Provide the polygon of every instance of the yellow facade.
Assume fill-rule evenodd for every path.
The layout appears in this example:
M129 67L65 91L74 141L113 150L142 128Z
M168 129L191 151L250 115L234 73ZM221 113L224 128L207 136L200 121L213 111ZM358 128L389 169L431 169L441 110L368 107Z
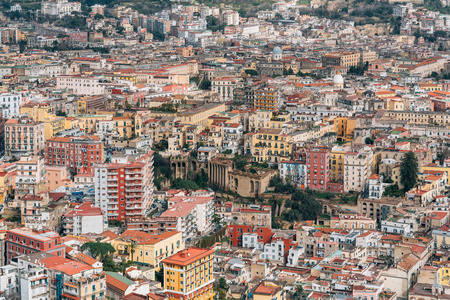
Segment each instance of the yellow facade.
M450 167L434 166L430 166L424 165L426 166L422 166L419 168L420 172L420 173L424 173L426 171L431 171L438 172L441 174L445 174L443 173L447 172L447 180L446 184L448 184L448 177L450 174Z
M160 270L162 260L185 249L185 244L181 232L168 232L158 235L152 236L146 233L140 232L134 232L130 234L136 233L134 237L125 236L120 237L112 241L111 244L120 255L128 255L127 259L141 265L151 266L155 268L156 272Z
M345 142L352 141L355 128L356 128L356 119L352 118L351 118L340 117L335 119L335 131L337 135L337 139Z
M188 110L178 113L179 121L185 124L208 126L208 118L213 115L217 113L225 111L226 107L225 103L213 103L202 106L196 109L192 109Z
M210 249L190 248L168 258L163 261L164 267L164 287L169 300L187 299L200 300L210 300L214 299L214 295L213 284L215 280L213 274L213 256L214 250Z
M118 133L121 136L127 139L132 138L133 136L137 137L141 135L142 129L142 121L140 115L136 115L128 117L113 117L113 125L115 129Z
M57 117L55 113L54 107L47 105L41 105L29 106L27 105L20 108L20 114L29 114L32 119L37 122L44 122L44 136L45 140L52 138L56 134L61 131L65 129L65 117Z
M278 162L282 160L290 159L292 153L291 136L285 134L281 134L282 130L280 129L264 128L259 130L251 141L252 143L252 153L254 162Z
M437 282L442 285L445 286L450 286L450 267L442 267L440 268L439 268L436 275L437 277Z
M279 108L280 104L278 93L277 91L273 90L257 90L254 94L254 107L258 109L269 110L271 111L276 110Z
M343 182L344 180L344 168L345 154L348 150L348 149L341 147L336 147L338 148L333 148L331 152L331 163L330 180L333 182Z
M86 114L87 112L87 101L85 100L78 100L77 105L77 114Z
M78 122L80 130L84 130L86 132L95 132L96 130L96 125L98 121L104 121L111 120L113 116L109 115L76 115L72 117L75 117L78 121Z

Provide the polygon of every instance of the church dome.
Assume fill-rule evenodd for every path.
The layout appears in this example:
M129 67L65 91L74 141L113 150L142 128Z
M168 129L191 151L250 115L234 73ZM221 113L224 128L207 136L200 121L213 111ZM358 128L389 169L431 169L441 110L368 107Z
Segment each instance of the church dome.
M341 72L337 72L335 76L333 78L333 84L336 85L343 85L344 81L344 80L343 76L339 73Z
M282 54L282 52L281 48L277 46L277 48L276 46L273 50L273 55L278 55Z

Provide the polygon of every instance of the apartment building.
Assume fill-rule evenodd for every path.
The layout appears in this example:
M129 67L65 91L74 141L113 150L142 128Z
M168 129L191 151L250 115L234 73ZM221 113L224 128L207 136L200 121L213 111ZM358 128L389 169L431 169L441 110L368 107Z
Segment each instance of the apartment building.
M330 158L331 158L330 163L330 177L329 190L340 192L344 192L344 167L345 153L349 152L350 149L346 147L334 146L331 151Z
M359 52L332 52L326 54L322 56L322 65L323 67L332 66L337 66L346 67L357 66L361 61L361 53Z
M95 113L99 110L105 109L106 105L106 99L104 96L100 95L98 96L87 96L80 99L77 103L77 114L84 114Z
M45 164L49 166L65 166L73 170L77 173L94 173L94 164L103 163L105 158L104 155L104 146L102 141L88 137L67 137L55 137L46 141L45 146Z
M330 180L330 149L323 147L319 147L315 148L306 150L306 165L308 169L307 178L308 186L312 189L325 190L328 188L328 184Z
M101 208L105 215L105 224L110 220L114 220L125 221L126 218L135 218L141 216L145 216L149 211L152 203L154 186L153 185L153 152L152 151L139 157L129 157L130 161L114 163L99 164L95 166L94 178L95 190L95 205Z
M22 118L20 119L9 119L5 124L5 154L8 156L14 156L18 157L23 154L29 153L27 154L38 155L44 150L44 123L34 121L28 118Z
M64 233L67 235L77 235L91 233L95 233L99 234L105 231L103 211L100 208L93 205L92 201L86 201L81 204L77 206L72 210L63 215L63 223Z
M140 265L149 266L153 267L156 271L160 270L162 264L162 260L177 253L185 249L185 243L181 232L176 231L153 235L144 232L132 230L128 230L120 235L121 236L110 243L116 250L119 255L127 255L128 259ZM132 244L135 245L133 250Z
M57 89L66 89L77 95L100 95L104 94L105 88L100 82L100 80L98 77L82 75L62 75L57 77Z
M73 12L80 12L81 10L81 3L79 2L70 2L66 0L57 0L55 1L43 1L41 5L41 11L43 15L48 15L58 17L60 18L66 15L70 15Z
M251 144L251 153L253 157L253 161L257 162L261 162L276 163L282 160L289 160L292 153L291 136L284 133L282 129L264 128L259 130L256 134L252 135Z
M36 103L32 102L24 105L20 107L20 114L27 114L36 122L44 122L44 139L46 140L51 138L59 132L65 129L65 117L58 117L55 112L55 108L47 103Z
M53 255L49 253L35 253L18 258L18 267L24 270L35 270L43 267L46 272L42 272L41 283L46 282L48 289L49 299L60 299L64 300L83 299L104 299L106 295L106 277L103 272L103 268L96 268L85 263ZM43 285L31 285L32 292L42 286ZM33 281L37 280L32 272L27 277ZM31 291L30 290L22 290L26 293Z
M46 225L42 218L42 213L47 207L49 200L48 196L44 195L45 196L40 196L31 194L27 194L21 199L20 204L21 220L21 224L24 224L27 228L34 229L42 229Z
M17 163L17 174L15 180L15 196L19 199L26 195L36 195L45 190L45 178L44 161L43 157L37 156L26 155L22 155Z
M277 90L273 88L265 88L267 89L262 89L254 91L254 103L253 107L257 109L267 110L272 111L277 110L281 107L282 103L281 96Z
M220 78L215 78L211 80L211 88L213 92L218 94L221 101L228 101L233 100L233 95L234 89L239 88L242 86L242 82L240 82L238 78L232 77L222 77Z
M163 218L172 218L176 219L177 231L182 232L184 239L196 237L194 235L204 235L212 229L212 218L214 214L214 197L189 197L177 196L168 199L168 209L160 215Z
M65 256L65 245L62 243L60 235L53 231L49 230L33 230L29 228L24 227L8 230L7 229L6 240L6 255L7 263L11 263L12 259L18 256L40 252L51 253L58 256L63 257Z
M351 191L360 192L364 191L367 186L368 180L371 173L370 162L372 161L372 157L371 152L348 152L345 154L344 167L344 191L347 192Z
M306 162L289 160L283 161L285 160L278 162L279 175L282 180L287 183L291 183L298 187L303 189L307 187L307 167L305 163Z
M0 112L2 116L3 117L9 119L13 117L18 116L19 112L19 109L22 104L22 95L19 93L1 93L0 96L0 107L1 111Z
M206 300L212 300L215 295L213 288L213 284L215 280L213 273L213 259L214 249L189 248L163 260L164 270L164 288L166 295L170 300L195 298Z
M231 216L231 220L232 224L240 224L271 228L272 223L271 220L271 206L263 205L251 205L243 207L236 207L232 209Z

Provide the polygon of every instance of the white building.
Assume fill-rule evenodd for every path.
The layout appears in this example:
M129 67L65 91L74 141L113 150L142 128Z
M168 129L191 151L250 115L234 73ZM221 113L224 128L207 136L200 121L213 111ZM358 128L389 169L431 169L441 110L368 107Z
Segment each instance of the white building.
M102 211L99 207L94 206L91 201L87 201L82 204L76 207L72 210L68 212L64 215L63 227L66 235L77 235L89 233L101 233L105 231L104 225L106 226L103 221L104 215Z
M407 236L408 236L412 233L414 226L414 220L412 219L398 219L400 220L392 221L382 221L381 226L381 231L388 233L401 234Z
M66 15L70 15L73 12L80 12L81 10L81 3L79 2L69 2L66 0L52 0L50 1L43 1L41 5L41 12L43 15L47 15L56 16L60 18Z
M381 199L385 190L385 187L389 185L390 184L383 183L383 175L374 174L369 177L369 198L372 199Z
M193 237L197 233L203 235L212 230L212 220L214 213L214 197L192 197L176 196L168 199L168 208L165 212L161 214L161 218L175 218L177 222L177 231L182 232L184 239Z
M238 26L239 24L239 13L236 11L231 10L227 10L222 13L222 21L224 25L229 25Z
M18 271L16 266L10 265L6 265L1 267L0 283L0 291L1 295L7 299L11 294L11 296L17 294L17 290L18 284L17 277Z
M22 300L49 299L50 297L49 280L47 274L47 270L43 267L36 267L26 270L22 271L20 275L20 295Z
M19 115L19 109L22 104L22 95L20 94L3 93L1 94L0 95L0 105L1 113L3 117L8 119Z
M294 267L298 265L299 257L304 254L304 248L302 247L299 247L291 249L288 251L288 255L286 265L289 266Z
M242 238L242 247L247 248L255 248L259 250L263 250L264 249L264 245L262 242L258 242L258 234L256 233L243 233Z
M284 262L284 241L282 240L278 240L270 243L265 244L264 247L264 252L260 254L260 259L265 260L263 259L275 260Z
M57 76L57 89L63 89L72 90L72 93L79 95L100 95L104 94L105 88L100 82L100 78L92 76L76 75L71 76L69 75Z

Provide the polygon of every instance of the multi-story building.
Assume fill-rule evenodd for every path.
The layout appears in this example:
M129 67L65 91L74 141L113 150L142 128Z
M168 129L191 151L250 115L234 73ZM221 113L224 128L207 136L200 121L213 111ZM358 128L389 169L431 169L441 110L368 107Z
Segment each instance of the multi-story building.
M28 294L35 289L37 289L42 285L46 285L49 290L49 299L105 299L106 293L106 278L102 267L95 267L85 263L61 257L57 257L49 253L37 253L21 256L18 260L18 267L23 270L31 270L43 267L47 271L42 273L41 281L41 285L31 285L31 290L21 290ZM33 275L30 279L36 282L36 279ZM24 280L25 284L25 288L28 287L28 282Z
M259 109L273 111L278 109L281 107L282 103L281 97L278 91L274 88L266 88L264 89L256 90L254 94L254 106L252 107Z
M106 98L100 95L96 96L88 96L84 97L77 102L77 114L83 114L96 113L97 111L105 108Z
M239 13L236 11L231 10L227 10L223 12L221 16L222 16L222 21L224 25L228 25L237 26L239 25Z
M91 201L86 201L81 204L77 206L72 210L63 215L63 227L65 235L77 235L91 233L101 233L105 231L103 212L99 207L94 206Z
M247 207L237 207L232 210L231 215L231 224L237 224L252 225L254 226L271 228L272 224L271 213L271 206L265 205L251 205Z
M59 132L65 129L65 117L60 117L56 116L55 108L47 103L35 103L31 102L24 105L20 107L20 114L27 114L36 122L44 122L44 139L46 140L51 138Z
M312 189L327 190L330 177L330 150L325 147L316 147L318 148L313 148L306 151L306 164L308 173L307 174L307 180L308 186Z
M144 216L149 212L153 198L153 151L150 152L137 158L133 157L134 161L129 161L121 163L113 163L99 164L95 166L94 180L95 182L95 205L101 208L105 215L105 225L108 219L113 220L125 221L126 218L135 218L140 216Z
M57 89L64 89L71 90L73 94L80 95L100 95L104 94L105 87L100 83L100 79L98 77L81 75L62 75L57 77Z
M307 188L307 167L305 162L297 161L280 161L278 164L279 173L281 178L284 182L288 182L293 184L298 187L302 188Z
M256 134L252 135L251 144L251 154L253 157L253 161L260 162L277 163L282 160L289 160L292 153L291 136L283 132L283 129L264 128L259 130Z
M345 153L349 152L350 149L344 147L336 146L332 148L330 158L331 158L330 163L330 181L328 189L332 191L340 192L344 192L344 165Z
M42 157L38 156L22 155L17 163L17 174L15 180L15 194L16 198L20 199L25 195L37 195L41 192L45 190L45 179L44 160Z
M34 155L40 154L44 149L44 124L40 122L36 122L28 118L23 118L19 119L11 119L5 122L5 154L8 156L19 156L28 153Z
M221 78L216 78L212 79L211 83L211 87L213 92L219 94L219 97L221 101L226 101L233 100L233 93L235 88L237 88L241 87L242 83L237 79L239 78L231 77L223 77Z
M361 54L362 53L354 51L356 52L336 52L328 53L322 56L322 65L323 67L332 66L336 66L347 67L356 66L360 64L361 58Z
M81 10L81 3L79 2L69 2L66 0L58 0L54 1L49 1L45 2L43 1L41 5L41 13L45 15L55 16L60 18L66 15L70 15L73 12L80 12Z
M116 250L119 255L127 255L128 259L140 265L149 266L153 267L158 271L162 265L162 260L180 251L185 249L185 244L181 232L176 231L163 233L156 235L152 235L144 232L132 230L127 230L118 238L111 242L111 244ZM134 244L134 249L132 246Z
M4 118L8 118L8 119L19 115L19 109L22 103L22 95L19 93L15 94L11 93L3 93L1 94L0 95L0 112Z
M58 256L63 257L65 256L65 245L62 243L60 235L53 231L49 230L34 230L24 227L8 230L7 229L6 242L6 253L7 263L10 263L12 259L18 256L40 252L44 252L51 253Z
M207 300L212 300L215 294L213 288L213 284L215 280L213 274L213 259L214 249L189 248L163 260L164 270L164 288L169 300L184 299L189 299L193 298Z
M45 146L45 164L51 166L65 166L73 170L77 173L94 173L94 164L103 163L104 161L104 146L102 141L88 137L55 137L46 141Z
M49 200L45 194L43 197L32 194L28 194L23 196L20 202L21 218L21 223L25 225L27 228L34 229L41 229L45 226L45 222L43 222L42 218L42 214L43 210L47 208L46 206Z
M212 227L212 218L214 214L214 208L213 197L188 197L178 196L168 199L168 209L160 215L163 218L176 218L177 230L183 233L183 239L192 238L197 234L203 235L210 231Z
M370 164L373 156L371 151L365 151L363 152L348 152L345 154L344 167L344 191L347 192L351 191L360 192L364 191L367 187L369 177L372 169Z

